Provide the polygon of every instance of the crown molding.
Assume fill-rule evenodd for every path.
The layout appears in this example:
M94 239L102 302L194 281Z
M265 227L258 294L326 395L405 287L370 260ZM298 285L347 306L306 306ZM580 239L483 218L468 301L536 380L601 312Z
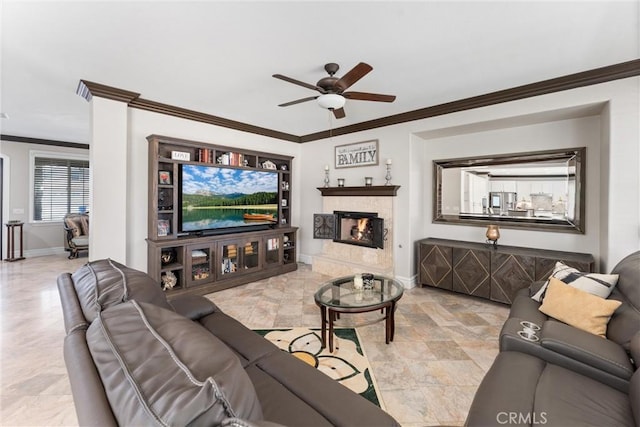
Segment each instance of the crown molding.
M44 145L53 146L74 148L85 149L89 149L89 144L71 142L54 140L26 137L12 135L0 134L0 140L9 142L13 142Z
M625 62L567 75L441 104L423 108L320 132L299 136L232 120L204 113L140 98L140 94L84 80L80 80L76 93L89 101L94 96L125 102L130 107L228 128L297 143L304 143L341 135L364 131L428 118L547 94L640 75L640 58Z
M298 136L277 131L232 120L196 111L157 102L140 98L136 98L128 103L130 107L157 113L170 115L176 117L205 123L269 137L299 143L300 139Z
M634 60L555 78L498 91L428 107L334 129L301 136L299 141L302 143L376 128L389 126L423 119L517 100L606 82L640 75L640 59Z
M92 98L94 96L117 101L129 103L141 95L138 93L116 88L102 84L81 79L75 92L89 102Z

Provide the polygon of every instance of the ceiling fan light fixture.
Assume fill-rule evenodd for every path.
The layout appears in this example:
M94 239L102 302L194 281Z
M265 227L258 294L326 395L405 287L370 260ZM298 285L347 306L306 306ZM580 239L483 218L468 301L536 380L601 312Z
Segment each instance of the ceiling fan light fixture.
M323 108L331 110L339 109L343 107L346 101L346 100L343 96L336 94L323 94L317 97L317 101L318 105Z

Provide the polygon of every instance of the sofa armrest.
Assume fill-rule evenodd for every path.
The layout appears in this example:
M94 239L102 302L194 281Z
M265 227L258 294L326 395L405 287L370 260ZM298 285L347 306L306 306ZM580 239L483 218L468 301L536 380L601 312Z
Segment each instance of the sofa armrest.
M74 286L71 274L67 273L63 273L57 277L57 285L61 302L66 333L69 334L79 329L87 329L89 324L82 311Z
M173 308L175 312L195 321L200 319L205 316L220 310L213 302L202 296L194 295L183 295L170 299L169 303Z
M614 342L557 321L546 321L542 327L540 345L545 348L608 373L627 380L633 375L633 369L629 357L623 348Z
M86 339L86 330L82 329L73 331L65 337L63 350L64 358L73 397L78 423L82 426L116 427L118 424L112 411L102 383L93 361Z

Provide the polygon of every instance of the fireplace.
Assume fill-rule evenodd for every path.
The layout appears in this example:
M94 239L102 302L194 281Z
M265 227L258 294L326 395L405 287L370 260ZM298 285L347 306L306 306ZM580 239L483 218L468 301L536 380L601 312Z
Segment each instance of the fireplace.
M393 229L394 219L393 198L395 194L387 194L387 187L345 187L333 189L319 188L323 194L322 213L313 215L313 235L315 239L324 239L320 253L313 255L312 264L313 271L334 277L365 272L393 276L394 272L394 234ZM337 219L338 212L352 212L351 219L356 216L362 216L373 221L373 232L380 236L380 245L364 246L362 241L354 243L350 238L346 241L341 240L343 227L351 230L354 224L342 226L343 221ZM335 194L324 194L326 190L339 192ZM370 190L376 190L375 194L362 194ZM386 193L378 193L376 189L384 189ZM340 222L340 234L336 233Z
M336 218L336 228L334 242L349 244L367 247L384 249L384 220L378 217L377 213L342 211L333 211Z

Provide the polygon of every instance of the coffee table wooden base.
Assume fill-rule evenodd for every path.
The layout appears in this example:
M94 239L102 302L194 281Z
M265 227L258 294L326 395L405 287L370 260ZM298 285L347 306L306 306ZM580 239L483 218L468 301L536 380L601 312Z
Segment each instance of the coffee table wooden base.
M358 308L339 308L320 305L322 326L321 328L322 348L326 348L327 338L327 323L329 326L329 338L328 336L329 351L333 353L334 322L340 317L340 313L362 313L375 311L381 309L385 316L379 320L385 320L385 343L388 344L393 341L395 330L395 319L394 315L396 307L396 301L389 301L373 306Z

